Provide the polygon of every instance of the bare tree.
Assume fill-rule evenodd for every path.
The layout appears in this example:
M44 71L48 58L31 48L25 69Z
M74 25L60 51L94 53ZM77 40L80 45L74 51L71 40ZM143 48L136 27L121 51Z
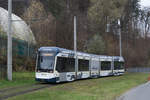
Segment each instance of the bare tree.
M55 41L54 39L55 35L56 25L55 26L56 22L55 19L51 13L46 13L45 8L44 10L44 5L38 0L32 0L30 3L29 9L28 7L26 11L23 16L23 17L29 25L31 28L35 36L35 38L37 42L38 46L50 46L55 44L54 41Z
M142 27L141 31L142 29L143 31L144 37L147 38L148 34L150 31L150 8L144 8L141 12L140 18L142 19L140 20L142 24L140 25L143 26L144 26L144 28Z

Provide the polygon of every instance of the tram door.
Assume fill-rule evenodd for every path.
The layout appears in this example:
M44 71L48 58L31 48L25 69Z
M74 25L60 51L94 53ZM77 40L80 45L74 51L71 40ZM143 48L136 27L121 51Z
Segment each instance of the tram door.
M99 75L99 71L100 63L98 59L92 59L91 64L91 77L98 77Z

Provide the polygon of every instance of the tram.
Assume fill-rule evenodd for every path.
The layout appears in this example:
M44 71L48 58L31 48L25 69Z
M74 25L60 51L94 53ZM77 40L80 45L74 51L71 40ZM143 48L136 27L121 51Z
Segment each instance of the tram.
M67 82L82 79L91 78L95 78L107 76L118 75L123 75L125 71L124 68L124 61L123 57L115 56L106 56L90 54L81 52L77 52L75 57L75 53L74 51L61 48L57 47L43 47L39 48L37 53L36 68L35 77L36 81L43 82L57 83L62 82ZM75 59L77 55L77 59L78 65L76 70L75 68Z

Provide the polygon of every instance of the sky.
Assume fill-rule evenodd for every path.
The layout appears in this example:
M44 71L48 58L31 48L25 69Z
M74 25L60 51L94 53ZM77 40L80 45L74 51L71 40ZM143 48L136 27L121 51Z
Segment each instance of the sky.
M150 0L141 0L141 2L140 3L142 7L150 7Z

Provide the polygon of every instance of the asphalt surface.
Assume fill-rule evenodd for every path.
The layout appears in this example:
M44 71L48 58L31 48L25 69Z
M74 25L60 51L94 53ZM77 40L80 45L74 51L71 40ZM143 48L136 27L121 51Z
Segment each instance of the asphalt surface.
M116 100L150 100L150 82L148 82L144 84L132 89L126 93L124 94L119 98Z

